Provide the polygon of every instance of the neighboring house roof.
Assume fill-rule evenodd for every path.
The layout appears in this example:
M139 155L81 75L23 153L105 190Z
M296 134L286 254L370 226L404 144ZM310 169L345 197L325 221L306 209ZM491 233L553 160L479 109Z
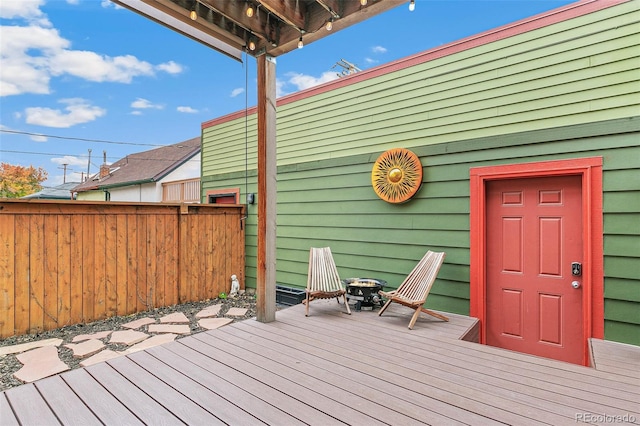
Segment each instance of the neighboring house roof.
M49 187L37 192L20 198L24 199L65 199L70 200L72 195L71 190L78 185L78 182L69 182L53 187Z
M109 174L100 179L100 172L94 175L86 181L73 189L74 192L81 192L99 189L152 182L157 182L200 152L202 140L198 137L186 141L151 150L129 155L117 161L109 166Z

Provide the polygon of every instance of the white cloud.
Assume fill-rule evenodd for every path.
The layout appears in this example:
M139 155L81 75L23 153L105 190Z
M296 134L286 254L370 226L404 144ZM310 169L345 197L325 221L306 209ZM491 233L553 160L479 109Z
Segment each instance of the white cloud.
M136 100L132 102L130 106L133 108L138 109L163 109L164 107L165 106L159 104L155 104L150 101L146 99L141 98L137 98Z
M75 5L77 5L81 2L78 0L66 0L68 4Z
M63 109L65 110L37 107L25 108L25 123L57 128L67 128L78 124L90 122L106 114L106 110L96 106L92 106L87 100L75 98L63 99L58 102L68 105Z
M0 96L18 95L27 93L40 94L50 94L51 77L61 77L69 75L93 82L108 82L131 83L134 78L154 76L157 71L175 74L182 73L185 67L172 61L155 65L131 55L109 56L90 51L72 50L70 41L62 37L57 29L53 28L40 9L44 0L1 0L0 17L7 19L24 19L30 24L24 25L0 26L0 60L2 64L2 72L0 76Z
M185 113L198 113L198 110L195 109L188 106L178 106L177 109L178 112Z
M154 76L153 67L150 63L139 60L131 55L112 57L96 54L98 53L87 51L80 51L64 50L49 58L49 66L53 75L69 74L87 80L97 82L109 82L130 83L134 77L143 76Z
M49 138L43 135L30 135L29 139L35 142L47 142Z
M374 64L379 62L379 61L372 58L366 57L365 60L366 63L369 64Z
M235 88L237 89L233 89L230 96L231 97L233 98L245 92L245 89L243 88Z
M1 26L0 30L2 34L0 41L0 60L2 64L2 73L0 73L0 96L16 95L23 93L49 94L50 71L48 65L47 55L65 48L70 43L59 37L57 30L33 26L29 27L11 27ZM39 51L43 54L37 56L33 54L28 56L27 51Z
M170 61L165 63L157 65L156 69L163 71L169 74L179 74L183 72L185 68L181 65L173 61Z
M124 9L123 7L115 3L110 0L102 0L101 3L101 7L106 8L114 7L116 9Z
M319 77L295 73L287 73L288 83L294 85L298 90L302 90L306 89L331 81L336 80L338 77L336 73L332 71L326 71Z
M60 165L66 164L69 166L67 167L81 166L86 168L87 164L87 158L78 158L80 157L65 155L67 156L51 158L51 162Z
M35 24L48 27L51 25L46 16L39 8L45 3L45 0L16 0L12 1L8 0L3 0L0 9L0 18L5 19L22 19Z
M280 97L289 94L289 92L285 90L285 85L286 87L287 82L279 79L276 79L276 97Z
M387 52L387 48L386 48L382 46L375 46L373 47L372 47L371 51L376 54L383 54Z

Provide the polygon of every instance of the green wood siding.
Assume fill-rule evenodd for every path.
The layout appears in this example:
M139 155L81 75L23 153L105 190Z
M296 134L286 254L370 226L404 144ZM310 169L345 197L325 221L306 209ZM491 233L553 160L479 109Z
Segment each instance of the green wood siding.
M278 107L278 165L291 164L382 151L398 145L407 148L432 144L606 120L637 115L640 92L638 81L640 26L640 2L634 1L446 56ZM251 115L246 122L244 118L204 130L204 138L215 145L216 151L203 154L203 174L244 170L245 152L237 149L239 141L249 140L249 163L255 166L255 116Z
M427 304L431 308L466 314L469 310L469 168L474 167L599 156L603 158L603 184L605 296L605 338L640 345L640 176L640 2L631 2L413 66L314 96L303 98L278 108L277 284L305 287L309 246L331 246L341 277L376 277L396 287L428 249L444 251L448 254ZM203 167L202 190L241 187L243 201L247 191L256 192L256 150L255 115L203 129ZM372 190L370 176L373 163L381 152L394 147L410 148L420 157L424 168L423 185L414 200L396 206L381 201ZM247 286L255 286L256 244L256 205L249 207L246 223Z

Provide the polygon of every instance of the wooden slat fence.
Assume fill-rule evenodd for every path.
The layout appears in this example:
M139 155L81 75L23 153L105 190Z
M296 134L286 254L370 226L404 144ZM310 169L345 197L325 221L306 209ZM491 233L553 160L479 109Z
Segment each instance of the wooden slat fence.
M105 203L70 201L48 201L2 200L0 204L0 338L52 329L74 324L90 322L116 315L126 315L158 307L218 297L220 292L228 292L231 285L230 276L235 273L244 285L245 255L243 218L245 213L244 206L232 205L159 204L143 203Z

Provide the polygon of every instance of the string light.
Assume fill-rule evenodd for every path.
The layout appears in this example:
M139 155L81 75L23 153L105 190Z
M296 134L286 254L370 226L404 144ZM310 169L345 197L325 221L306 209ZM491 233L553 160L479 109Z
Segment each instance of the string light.
M409 4L409 11L414 11L415 9L415 0L411 0Z
M250 40L249 43L249 49L252 51L254 51L256 47L256 45L254 41L255 40Z
M333 27L333 18L330 18L327 22L325 27L327 31L331 31Z
M302 35L301 35L299 39L298 46L297 44L298 49L304 48L303 47L304 45Z
M360 4L363 6L366 6L368 1L366 0L360 0Z
M249 18L253 17L254 13L254 9L252 5L250 4L248 4L248 6L246 10L246 14Z
M196 8L197 2L195 2L189 16L191 20L196 21L198 17L196 10Z

